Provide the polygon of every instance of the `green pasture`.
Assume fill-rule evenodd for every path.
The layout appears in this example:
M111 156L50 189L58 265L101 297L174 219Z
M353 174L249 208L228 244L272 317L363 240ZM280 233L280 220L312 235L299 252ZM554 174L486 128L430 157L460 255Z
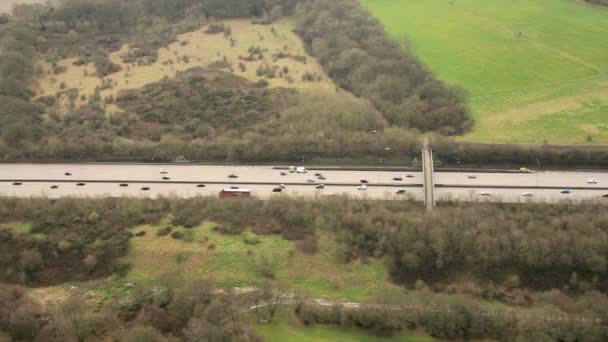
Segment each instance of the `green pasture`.
M388 32L396 39L411 49L442 79L452 84L460 84L469 91L471 109L475 122L475 130L460 139L477 142L511 143L608 144L608 9L589 5L581 1L569 0L366 0L364 4L383 22Z

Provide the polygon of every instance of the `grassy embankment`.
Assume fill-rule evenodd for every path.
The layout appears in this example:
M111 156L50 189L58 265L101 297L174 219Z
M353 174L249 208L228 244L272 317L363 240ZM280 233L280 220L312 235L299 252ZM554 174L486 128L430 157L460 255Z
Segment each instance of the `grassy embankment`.
M155 233L166 225L135 227L132 232L146 231L146 236L133 238L130 253L124 260L133 266L124 280L137 282L156 279L166 273L178 272L187 279L211 279L219 285L240 286L250 286L263 279L258 270L260 259L266 257L271 263L277 280L315 297L327 296L334 299L365 300L388 292L399 293L400 288L390 282L387 268L380 259L364 264L359 261L343 264L336 259L337 247L334 238L328 233L321 233L319 237L319 251L313 255L304 254L297 249L295 243L284 239L278 235L256 235L248 232L238 235L224 235L213 231L214 224L205 223L192 229L193 234L191 242L173 239L169 236L159 237ZM246 239L253 240L254 244L246 243ZM185 233L186 228L175 228Z
M389 33L399 40L409 37L416 52L437 75L448 82L464 86L471 93L470 102L475 124L475 130L460 140L487 143L542 143L546 141L557 144L608 144L608 39L608 10L592 7L582 2L561 0L518 0L506 2L497 0L437 0L423 1L367 0L365 4L385 25Z

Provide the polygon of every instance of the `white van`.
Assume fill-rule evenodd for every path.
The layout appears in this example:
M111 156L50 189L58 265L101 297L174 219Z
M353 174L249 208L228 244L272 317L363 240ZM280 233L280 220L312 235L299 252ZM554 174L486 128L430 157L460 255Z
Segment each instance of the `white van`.
M307 173L307 169L304 167L297 167L296 169L296 173Z

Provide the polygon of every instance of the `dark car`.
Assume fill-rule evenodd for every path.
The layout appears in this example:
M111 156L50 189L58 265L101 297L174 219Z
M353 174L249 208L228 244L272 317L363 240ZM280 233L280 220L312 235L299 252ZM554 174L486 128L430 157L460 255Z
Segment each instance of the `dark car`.
M362 184L368 184L369 183L368 180L364 179L361 179L360 182Z
M315 188L318 189L324 189L325 186L322 184L317 185Z
M405 194L406 192L406 190L402 189L400 189L396 191L396 194Z
M149 187L145 186L140 189L143 191L148 191L151 189Z
M73 175L69 172L65 172L64 175L67 176L71 176Z
M406 177L408 178L412 178L415 176L412 174L407 174Z
M197 187L199 188L203 188L207 186L204 184L198 184Z
M319 178L317 179L321 180L325 180L328 179L324 176L322 175L317 177Z
M85 183L81 182L80 182L75 185L79 186L85 186Z
M608 194L604 194L603 196L602 194L602 198L608 198Z
M128 187L128 184L126 183L123 183L119 184L119 187Z
M477 179L477 176L475 175L470 175L466 178L471 179Z
M237 186L230 186L230 189L239 189L239 187Z
M565 189L559 192L562 194L570 194L571 192L571 190L567 189Z
M14 182L13 184L14 186L18 186L22 185L22 182Z
M272 192L274 193L275 192L282 192L282 188L278 187L274 187L276 188L273 188Z
M281 172L280 175L283 176L287 176L287 173L285 172Z
M230 178L238 178L238 176L234 174L231 174L227 177Z
M172 178L165 176L164 177L163 175L162 180L169 180Z
M318 177L322 176L322 174L320 173L315 173L315 176Z
M54 189L58 189L58 185L53 185L49 188Z
M393 180L396 181L401 181L404 179L401 177L394 177Z

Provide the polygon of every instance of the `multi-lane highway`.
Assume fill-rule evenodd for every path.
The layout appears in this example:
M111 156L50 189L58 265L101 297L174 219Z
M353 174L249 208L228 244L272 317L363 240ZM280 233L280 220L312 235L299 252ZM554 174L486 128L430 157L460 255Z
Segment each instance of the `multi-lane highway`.
M253 196L265 198L280 194L271 192L278 184L286 184L282 194L309 196L321 196L331 194L346 194L359 197L395 199L410 198L423 199L422 185L423 177L421 172L370 170L363 171L330 169L317 170L311 166L306 174L289 173L284 169L278 169L271 166L209 166L182 164L161 165L143 164L0 164L0 196L16 196L20 197L43 196L53 197L70 196L173 196L188 197L203 195L217 195L222 188L233 186L251 189ZM485 173L434 172L435 199L504 201L513 202L537 201L580 200L595 199L608 202L608 185L608 173L596 172ZM367 190L359 190L362 179L367 182ZM317 184L325 184L325 189L316 189ZM325 179L318 178L315 173L321 173ZM400 190L405 190L405 193L396 194ZM232 174L237 178L228 178Z

